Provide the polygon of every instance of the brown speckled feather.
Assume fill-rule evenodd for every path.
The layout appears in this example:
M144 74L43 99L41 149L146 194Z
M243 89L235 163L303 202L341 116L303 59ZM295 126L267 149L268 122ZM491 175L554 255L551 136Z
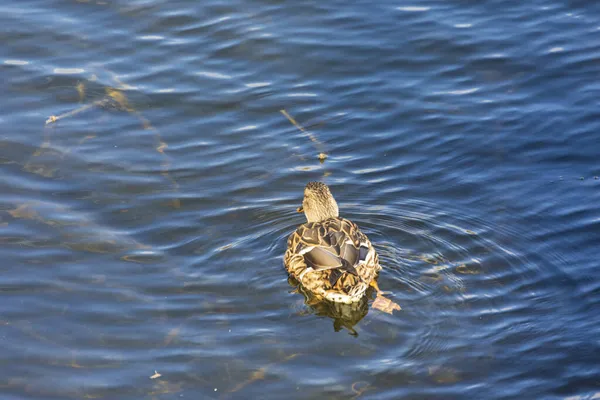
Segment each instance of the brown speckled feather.
M381 268L378 262L378 257L370 241L359 229L357 225L347 219L339 218L331 218L324 221L303 224L288 238L288 248L284 257L285 266L289 273L307 289L317 294L336 301L353 302L360 300L370 283L374 279Z

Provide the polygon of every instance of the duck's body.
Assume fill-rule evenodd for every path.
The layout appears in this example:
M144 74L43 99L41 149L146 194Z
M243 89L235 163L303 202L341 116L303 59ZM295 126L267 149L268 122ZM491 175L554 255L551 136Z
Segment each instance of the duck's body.
M380 270L377 253L369 240L352 221L338 217L333 217L317 222L308 222L300 226L288 239L288 248L284 257L284 263L288 272L308 290L318 296L331 301L345 303L352 303L360 301Z
M327 185L320 182L308 182L304 192L303 206L297 210L304 213L308 222L300 226L289 237L287 250L284 256L284 263L287 270L304 288L319 298L341 303L349 304L359 302L364 296L369 286L373 286L378 296L372 306L388 313L401 309L397 304L382 296L376 281L378 274L381 269L377 253L369 240L352 221L339 217L338 206Z

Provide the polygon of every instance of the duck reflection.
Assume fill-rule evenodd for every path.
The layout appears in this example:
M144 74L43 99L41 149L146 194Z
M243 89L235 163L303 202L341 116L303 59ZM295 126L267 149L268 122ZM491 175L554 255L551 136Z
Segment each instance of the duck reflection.
M332 318L334 331L338 332L345 328L351 336L358 336L358 332L354 328L367 314L369 310L369 299L371 299L374 289L370 288L364 297L359 301L354 303L348 304L341 303L325 300L316 296L306 289L296 280L292 277L289 277L287 282L297 290L293 291L304 295L304 302L315 315Z

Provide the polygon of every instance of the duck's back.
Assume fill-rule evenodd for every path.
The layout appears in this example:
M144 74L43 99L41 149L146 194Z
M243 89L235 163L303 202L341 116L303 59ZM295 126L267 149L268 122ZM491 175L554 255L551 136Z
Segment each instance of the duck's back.
M300 226L288 239L288 248L284 258L284 262L289 273L311 290L318 291L336 290L346 294L358 285L369 284L380 269L377 255L369 240L352 221L341 218L333 218L315 223L306 223Z

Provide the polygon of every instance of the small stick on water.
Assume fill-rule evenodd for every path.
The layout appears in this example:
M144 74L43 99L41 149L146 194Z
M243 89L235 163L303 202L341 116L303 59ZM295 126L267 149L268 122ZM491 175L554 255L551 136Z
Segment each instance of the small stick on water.
M266 373L272 367L286 362L297 357L300 353L296 353L286 357L282 360L277 362L270 363L264 366L253 372L249 379L240 383L233 388L228 391L231 393L237 392L245 387L257 381L265 379Z
M57 122L59 120L64 118L73 116L80 113L88 110L96 106L100 107L104 105L112 99L117 102L117 104L125 110L132 113L133 109L129 105L125 96L120 91L110 88L106 88L106 97L85 105L73 110L57 116L51 116L47 119L45 123L46 125ZM80 100L83 98L84 92L83 86L77 84L76 88L80 96Z
M303 133L308 136L311 141L314 142L319 152L318 158L322 162L327 158L327 154L323 150L323 145L315 136L300 125L285 109L281 109L280 112L298 129Z
M297 122L285 109L283 109L279 111L295 126L301 131L305 133L306 133L306 130L299 124Z
M151 379L155 379L161 377L162 375L155 370L154 372L155 372L152 376L148 377Z
M107 88L106 92L108 96L119 104L127 112L137 117L144 129L153 131L157 143L155 149L159 153L164 157L164 161L161 165L162 169L162 175L166 177L172 184L175 192L179 192L179 183L169 174L170 164L170 160L165 152L168 147L168 144L162 140L160 133L151 123L148 119L144 117L141 113L130 105L124 93L120 89ZM181 208L181 203L178 198L173 198L170 204L175 208ZM125 88L128 86L119 80L117 76L113 74L113 77L118 84Z
M61 119L73 116L97 106L102 107L110 106L110 107L121 111L125 111L137 117L144 129L153 131L156 142L155 150L161 154L164 160L161 164L162 174L172 183L174 192L179 192L179 183L169 174L170 160L165 152L168 147L167 143L163 141L159 132L141 113L129 104L127 97L123 91L135 88L122 82L115 73L104 68L103 69L111 74L112 78L119 86L119 88L105 87L105 96L101 99L85 105L73 110L57 116L53 115L48 118L45 123L47 125L54 123ZM75 87L79 94L80 102L85 98L85 85L79 82ZM178 198L173 198L171 203L174 208L181 208L181 203ZM49 139L44 142L43 147L49 147Z
M75 115L88 110L93 107L97 106L101 106L105 101L105 99L101 99L92 103L84 105L76 109L57 116L52 115L47 119L45 123L47 125L56 122L61 119Z

